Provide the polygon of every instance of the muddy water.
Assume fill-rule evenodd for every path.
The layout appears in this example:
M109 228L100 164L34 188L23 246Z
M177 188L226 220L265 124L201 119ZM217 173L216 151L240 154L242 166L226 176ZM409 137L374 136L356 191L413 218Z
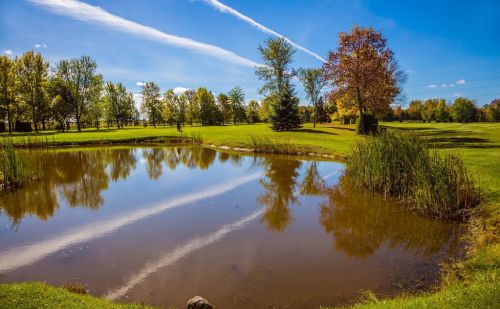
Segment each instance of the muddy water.
M439 262L457 251L461 227L406 213L401 206L367 192L353 189L342 176L344 166L340 163L308 161L276 156L239 156L204 148L174 147L152 148L110 148L29 152L27 156L42 169L43 181L7 194L0 195L0 282L43 281L56 285L72 282L85 283L92 294L123 302L137 302L164 307L184 307L187 299L195 295L206 297L219 308L314 308L319 305L343 304L353 300L361 289L370 289L385 295L435 280Z

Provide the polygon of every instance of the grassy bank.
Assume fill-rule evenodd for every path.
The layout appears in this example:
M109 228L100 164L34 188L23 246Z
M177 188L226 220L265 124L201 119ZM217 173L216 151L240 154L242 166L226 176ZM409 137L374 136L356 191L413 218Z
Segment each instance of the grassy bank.
M5 309L52 308L96 308L125 309L152 308L150 307L133 304L117 304L95 297L88 295L83 295L69 292L62 288L56 288L40 282L26 283L4 284L0 285L0 307Z
M459 124L385 123L389 129L417 132L426 139L431 146L443 153L459 154L470 171L477 176L485 198L484 210L482 214L474 217L471 223L471 238L470 259L454 264L443 277L442 284L433 291L422 295L404 296L392 299L379 300L372 297L365 303L357 304L355 308L420 308L424 307L441 308L494 308L500 301L500 246L498 242L498 228L500 220L500 124L483 123ZM265 141L266 149L271 148L280 143L285 142L295 151L345 156L355 141L360 141L362 137L355 135L355 126L323 125L315 129L310 125L306 125L303 129L292 132L272 132L267 125L239 125L223 127L186 127L182 136L200 136L204 144L240 148L254 148L255 137ZM87 130L81 133L68 133L44 132L39 136L54 145L64 145L120 143L177 140L180 136L173 127L144 128L140 127L117 130ZM20 300L24 299L26 308L36 307L33 298L41 298L47 289L47 303L52 306L66 300L55 298L58 290L36 284L26 284L23 289L13 289L14 285L0 285L0 308L10 305L3 295ZM29 137L34 138L34 134L13 136L15 141L20 144ZM74 296L64 291L60 291L62 298ZM101 307L114 306L109 303L102 303Z
M308 123L304 128L291 132L274 132L265 124L257 124L255 125L240 125L203 127L199 126L185 126L182 133L178 133L175 127L127 127L123 129L86 129L82 132L71 131L67 133L52 131L44 131L37 135L33 133L13 134L13 141L18 146L30 145L51 146L94 145L118 143L159 142L177 142L185 138L202 139L205 145L226 146L234 148L253 148L255 140L281 143L285 140L287 144L293 145L295 150L303 153L312 152L323 154L342 154L346 153L352 140L357 138L354 126L323 126L315 129ZM1 136L8 136L4 132Z

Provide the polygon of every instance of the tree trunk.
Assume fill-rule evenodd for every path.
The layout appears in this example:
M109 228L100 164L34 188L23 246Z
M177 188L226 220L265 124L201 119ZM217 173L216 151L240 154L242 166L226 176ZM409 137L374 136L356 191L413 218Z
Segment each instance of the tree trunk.
M363 111L363 107L362 100L360 92L359 87L356 88L357 95L358 107L360 115L360 125L359 127L362 134L365 134L366 132L364 125L363 116L364 116Z
M314 102L313 104L313 128L317 127L316 126L316 107Z
M10 110L10 108L7 108L7 112L8 126L9 134L12 134L12 116Z
M77 115L76 120L77 128L78 132L81 132L80 117L78 116Z

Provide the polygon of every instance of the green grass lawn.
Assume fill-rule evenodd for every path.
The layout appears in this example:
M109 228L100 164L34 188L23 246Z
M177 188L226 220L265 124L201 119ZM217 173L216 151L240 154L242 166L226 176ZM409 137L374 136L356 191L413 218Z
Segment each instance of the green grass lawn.
M500 246L498 240L498 227L500 220L500 123L447 124L403 123L383 123L387 128L406 132L414 131L426 138L432 146L443 151L459 153L470 170L478 176L486 199L483 213L474 217L471 223L471 257L462 262L451 265L452 270L443 276L443 282L435 291L420 295L403 296L392 299L377 300L373 296L368 302L358 303L357 308L498 308L500 303ZM355 134L355 127L351 125L325 124L314 128L308 123L302 129L291 132L273 132L265 123L256 125L241 125L218 127L185 127L182 136L201 136L204 144L222 146L252 148L252 137L265 138L276 140L294 145L303 152L344 156L354 142L363 138ZM180 135L173 127L129 127L121 130L113 129L88 129L83 132L58 133L53 131L47 131L40 134L13 134L14 143L21 144L37 140L46 140L49 144L66 145L146 142L151 141L159 142L177 140ZM11 285L0 285L0 307L39 307L43 300L52 307L86 306L80 303L81 296L38 284L15 284ZM85 296L84 300L93 301L89 306L112 307L113 304Z
M93 296L71 293L61 288L55 288L40 282L26 283L4 284L0 285L0 308L9 309L62 308L60 309L75 308L79 308L83 309L92 308L129 309L150 308L150 307L132 304L116 304Z

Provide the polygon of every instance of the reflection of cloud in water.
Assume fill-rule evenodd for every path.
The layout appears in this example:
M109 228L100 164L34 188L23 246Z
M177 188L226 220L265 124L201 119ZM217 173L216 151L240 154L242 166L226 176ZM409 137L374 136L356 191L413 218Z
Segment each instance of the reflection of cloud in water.
M332 172L331 172L326 175L322 177L324 181L325 180L326 180L331 177L343 171L343 168L340 168L336 170Z
M249 175L236 178L218 185L210 187L205 190L175 197L159 203L153 207L140 209L129 213L125 215L103 221L93 223L62 233L63 235L59 236L32 244L12 249L4 253L0 254L0 272L12 271L12 270L35 262L51 254L68 246L87 241L104 236L124 226L131 224L162 212L169 209L189 204L201 200L219 195L231 190L239 186L261 177L261 173L255 173Z
M262 210L254 213L232 224L228 224L211 234L202 237L198 237L193 239L162 256L160 259L153 263L149 263L137 273L131 276L129 280L122 286L109 292L105 295L105 299L114 300L124 296L127 292L135 286L140 283L150 275L156 272L160 269L172 265L187 255L212 244L220 240L228 234L242 228L250 222L256 219L262 212Z

